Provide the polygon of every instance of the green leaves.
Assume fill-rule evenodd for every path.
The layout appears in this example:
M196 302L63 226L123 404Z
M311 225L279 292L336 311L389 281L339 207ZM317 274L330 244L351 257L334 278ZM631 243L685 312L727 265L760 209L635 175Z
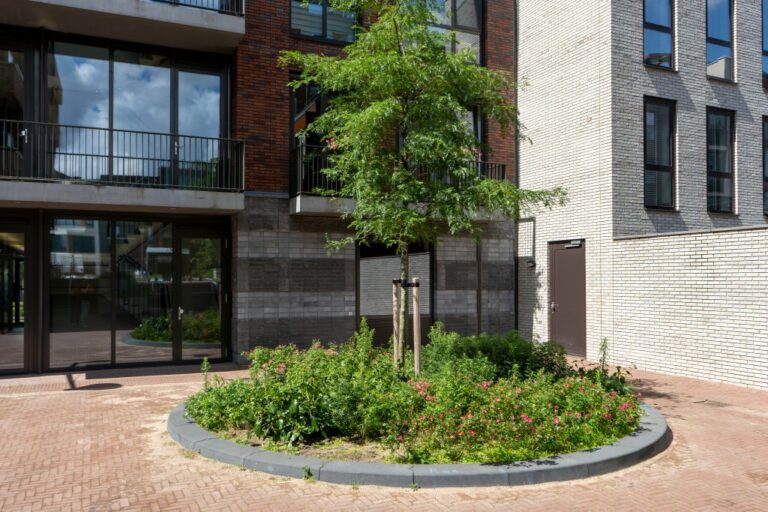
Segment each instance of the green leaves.
M488 179L478 172L476 160L493 158L492 150L477 140L468 120L474 111L478 118L495 122L513 145L518 131L517 111L512 99L516 86L510 73L479 67L470 51L455 54L444 50L454 36L430 29L437 4L432 0L332 0L333 8L353 11L377 20L366 28L361 28L356 41L344 49L342 57L285 52L281 56L281 66L302 70L301 78L291 83L292 88L314 83L333 98L327 111L305 129L335 141L329 153L330 167L325 173L342 184L340 193L326 190L326 194L353 198L357 207L344 215L355 235L328 244L333 250L350 243L376 243L403 248L412 242L435 243L439 235L438 225L445 223L451 233L479 234L479 219L484 216L516 217L523 211L560 204L565 196L563 189L537 192L518 190L510 180Z

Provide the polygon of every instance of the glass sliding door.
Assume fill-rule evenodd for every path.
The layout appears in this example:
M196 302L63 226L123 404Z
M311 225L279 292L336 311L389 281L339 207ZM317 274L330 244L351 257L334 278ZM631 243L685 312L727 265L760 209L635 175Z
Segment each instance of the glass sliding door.
M117 281L116 324L116 363L169 362L173 359L172 293L174 256L172 224L167 222L152 222L116 221L115 228Z
M112 272L111 259L112 237L110 221L82 219L53 219L50 224L49 241L50 246L49 309L49 368L63 369L94 365L108 365L113 362L112 355Z
M176 152L177 158L176 185L202 188L219 186L220 147L218 139L221 135L222 127L222 74L185 71L178 71L178 110Z
M183 360L218 359L224 357L224 313L228 300L223 272L225 242L223 238L213 235L209 236L190 234L182 234L180 241L181 262L180 299L177 311L177 324L180 330L181 346L181 355Z
M21 231L11 230L0 227L0 373L12 371L23 371L25 367L25 302L24 297L25 267L24 263L25 255L25 234Z

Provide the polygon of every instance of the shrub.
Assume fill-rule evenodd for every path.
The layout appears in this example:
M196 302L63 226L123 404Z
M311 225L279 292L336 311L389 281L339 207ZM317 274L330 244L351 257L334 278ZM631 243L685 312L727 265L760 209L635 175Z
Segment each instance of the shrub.
M139 340L154 341L172 341L172 327L169 315L157 316L159 317L148 318L142 321L139 326L134 329L131 333L132 337Z
M379 442L391 448L393 460L410 463L507 462L591 448L624 437L636 427L641 411L628 386L616 390L617 376L609 373L605 364L597 369L574 372L567 366L562 348L549 344L533 344L517 335L464 337L435 325L430 334L431 343L424 350L424 372L417 378L409 370L395 370L390 352L373 346L373 332L364 322L350 342L324 347L319 343L304 351L292 346L253 349L248 355L251 362L250 379L225 382L216 378L201 391L188 401L187 412L204 427L213 430L247 429L251 435L284 446L296 446L330 438L342 437Z

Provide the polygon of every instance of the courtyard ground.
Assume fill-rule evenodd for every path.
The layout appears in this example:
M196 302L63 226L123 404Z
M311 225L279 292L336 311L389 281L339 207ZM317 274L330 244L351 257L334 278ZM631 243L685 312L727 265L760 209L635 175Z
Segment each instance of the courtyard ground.
M414 512L448 510L480 511L493 510L620 510L657 511L701 510L768 511L768 392L638 371L632 373L645 400L665 414L675 437L667 451L644 463L616 473L578 481L509 488L403 489L340 486L274 477L210 461L181 448L167 436L165 423L171 408L201 387L201 377L194 367L177 367L0 378L0 511L35 510L101 510L194 511L229 510L268 511L301 510L306 512L361 510L369 512L393 510ZM225 379L247 374L243 370L230 365L214 367Z

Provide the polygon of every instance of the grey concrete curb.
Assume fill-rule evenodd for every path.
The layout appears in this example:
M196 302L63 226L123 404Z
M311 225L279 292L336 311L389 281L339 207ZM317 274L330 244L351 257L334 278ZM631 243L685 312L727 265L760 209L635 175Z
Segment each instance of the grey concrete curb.
M671 441L671 433L664 418L656 409L643 404L644 415L636 431L615 443L590 450L552 457L508 464L405 465L332 461L272 452L221 439L200 427L185 415L185 404L181 403L171 413L168 420L168 431L172 438L184 447L199 453L204 457L276 475L300 478L310 475L316 480L340 484L376 485L395 487L455 487L523 485L585 478L625 468L649 458L665 449Z

